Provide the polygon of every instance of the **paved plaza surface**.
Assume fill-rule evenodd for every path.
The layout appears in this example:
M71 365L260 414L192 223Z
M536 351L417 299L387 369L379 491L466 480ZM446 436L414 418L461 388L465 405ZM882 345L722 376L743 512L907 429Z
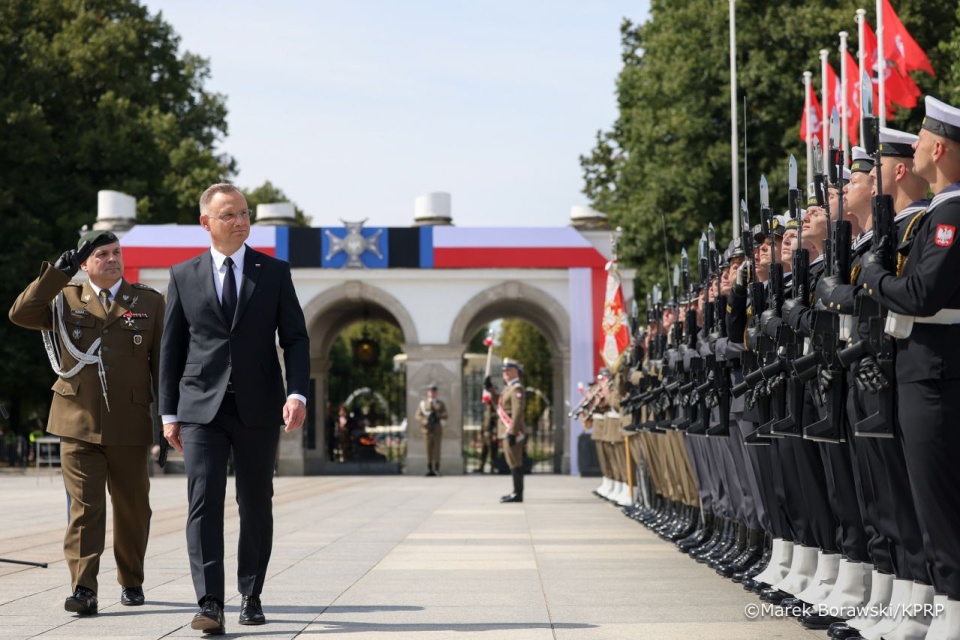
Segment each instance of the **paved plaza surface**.
M275 482L275 545L263 597L268 624L257 628L237 625L240 596L233 594L238 520L231 482L228 488L226 524L227 636L270 639L326 637L405 639L669 639L823 639L823 633L806 631L795 621L775 618L747 619L743 608L759 599L682 554L590 493L598 480L558 476L528 476L526 503L501 505L496 500L511 487L508 476L475 476L431 478L396 476L362 477L280 477ZM100 574L100 615L81 619L62 610L70 578L61 554L66 508L62 479L54 471L0 474L0 558L47 562L45 569L0 562L0 640L19 638L201 638L188 626L197 608L189 571L184 531L187 482L182 475L153 478L151 493L153 516L146 565L146 606L120 606L110 524Z

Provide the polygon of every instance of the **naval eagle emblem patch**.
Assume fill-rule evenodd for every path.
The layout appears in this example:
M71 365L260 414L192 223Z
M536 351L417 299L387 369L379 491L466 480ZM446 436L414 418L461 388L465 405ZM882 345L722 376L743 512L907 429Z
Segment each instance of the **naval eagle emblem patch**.
M934 241L937 246L942 247L948 247L952 245L954 241L956 233L956 227L952 225L940 224L936 228Z

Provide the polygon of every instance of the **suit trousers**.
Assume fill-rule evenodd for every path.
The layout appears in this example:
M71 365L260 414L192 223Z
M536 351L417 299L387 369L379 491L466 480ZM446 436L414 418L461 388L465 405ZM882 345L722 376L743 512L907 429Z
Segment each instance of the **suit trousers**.
M97 592L100 559L105 547L106 501L105 488L109 489L113 508L114 555L117 565L117 581L124 587L140 587L144 579L144 559L147 545L151 512L149 504L149 480L147 470L148 446L104 446L67 437L61 437L61 460L65 486L70 500L69 521L64 540L64 554L71 576L73 590L82 586Z
M181 424L185 470L188 480L188 512L186 532L191 571L198 602L209 594L222 603L225 595L224 576L224 505L227 482L227 460L232 449L240 527L237 559L238 569L238 591L243 595L261 595L272 550L273 522L272 513L273 477L280 430L278 426L245 427L240 420L234 393L227 393L213 421L207 424Z

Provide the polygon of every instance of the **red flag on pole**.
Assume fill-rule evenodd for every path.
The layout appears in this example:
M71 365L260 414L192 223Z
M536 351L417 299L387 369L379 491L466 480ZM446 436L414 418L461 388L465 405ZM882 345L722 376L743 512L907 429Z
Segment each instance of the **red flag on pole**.
M873 80L875 85L875 95L879 95L876 88L881 70L884 74L886 106L888 115L892 115L892 103L907 108L913 108L917 106L917 99L921 94L918 86L909 76L903 77L889 59L881 65L878 60L876 35L869 23L864 19L864 49L868 66L877 73ZM887 43L885 38L885 48ZM885 25L885 29L889 28Z
M848 50L845 54L847 59L847 89L846 104L849 111L848 118L848 135L851 145L857 145L859 141L859 123L861 116L861 81L858 70L858 65Z
M624 304L620 274L615 260L611 260L606 266L608 272L602 321L602 342L600 354L607 368L614 370L619 363L621 355L628 346L630 339L630 333L627 315Z
M883 24L885 57L896 64L902 75L906 76L908 71L924 71L935 77L934 71L926 54L909 33L892 7L889 0L883 0Z
M802 117L800 125L800 138L805 142L807 141L808 131L808 121L809 123L809 134L815 138L819 136L822 128L821 117L821 106L815 91L810 91L810 104L806 105Z

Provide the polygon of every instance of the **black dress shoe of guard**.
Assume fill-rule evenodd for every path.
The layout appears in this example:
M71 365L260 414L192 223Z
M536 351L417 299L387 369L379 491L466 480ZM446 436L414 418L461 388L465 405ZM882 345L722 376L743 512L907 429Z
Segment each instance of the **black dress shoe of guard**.
M845 621L844 619L833 616L824 616L811 614L800 617L800 621L804 627L813 630L827 630L833 623Z
M830 626L827 631L828 636L833 637L838 633L847 631L851 628L847 622L840 623L836 623Z
M262 625L266 622L259 596L252 595L247 597L246 595L242 597L239 619L239 624L244 625Z
M781 601L780 605L785 611L786 615L788 615L799 618L808 614L811 609L809 604L798 598L790 597Z
M85 587L78 586L73 594L65 600L64 609L69 612L76 613L80 615L96 615L98 612L98 600L96 594L91 590Z
M761 599L772 604L779 605L784 599L792 597L792 594L780 590L776 590L771 588L772 589L767 589L761 592Z
M206 596L200 603L200 610L194 617L191 624L192 629L201 631L205 634L214 635L223 635L225 632L225 619L222 605L212 596Z
M522 503L523 499L522 494L512 493L500 498L500 503Z
M122 589L120 603L125 606L140 606L144 604L145 598L142 587L125 587Z
M830 636L836 640L855 640L862 637L860 631L848 625L844 625L835 633Z

